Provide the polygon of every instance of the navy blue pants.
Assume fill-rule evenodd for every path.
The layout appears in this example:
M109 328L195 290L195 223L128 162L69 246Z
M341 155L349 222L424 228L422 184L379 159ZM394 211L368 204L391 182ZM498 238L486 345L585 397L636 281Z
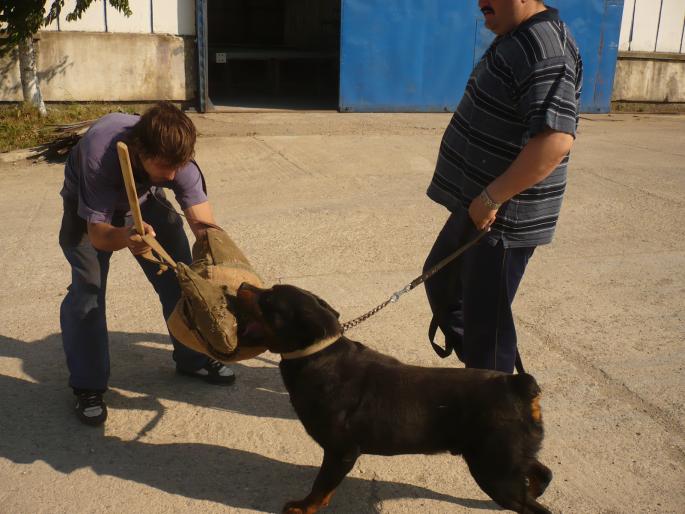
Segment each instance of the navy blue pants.
M430 305L447 342L460 349L461 359L467 367L497 370L512 373L514 369L517 345L516 333L511 306L528 261L536 247L514 248L505 248L501 240L493 247L485 238L424 283ZM477 235L477 231L465 210L451 214L438 236L424 266L424 272Z
M72 281L61 305L60 316L63 345L70 375L68 384L75 389L106 390L110 373L109 344L106 317L105 293L111 253L95 249L88 238L85 221L76 215L76 204L65 200L63 217L59 239L62 250L71 267ZM183 230L183 223L179 215L166 209L154 199L150 199L141 206L143 219L155 229L157 239L174 260L190 264L192 259L188 240ZM135 257L159 296L165 320L169 317L180 297L180 288L173 270L157 275L159 267L141 258ZM174 348L173 357L179 367L191 371L201 368L208 361L207 357L186 347L171 336ZM115 225L123 225L123 218L112 220Z

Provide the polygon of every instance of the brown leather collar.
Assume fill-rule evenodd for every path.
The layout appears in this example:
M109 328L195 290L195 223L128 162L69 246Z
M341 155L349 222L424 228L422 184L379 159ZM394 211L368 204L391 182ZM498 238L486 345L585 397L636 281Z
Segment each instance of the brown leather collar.
M290 352L282 353L281 358L285 360L296 359L312 355L321 351L328 347L337 341L342 337L340 333L336 335L323 339L303 349Z

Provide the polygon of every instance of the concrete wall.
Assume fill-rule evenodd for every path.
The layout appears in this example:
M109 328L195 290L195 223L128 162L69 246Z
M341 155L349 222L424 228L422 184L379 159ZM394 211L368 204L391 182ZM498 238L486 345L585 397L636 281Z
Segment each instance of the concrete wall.
M663 110L663 106L669 104L671 111L685 111L685 0L625 0L618 59L612 99L616 108L626 111L631 109L631 104L635 104L636 109Z
M613 100L618 102L669 103L685 103L685 54L660 54L632 52L619 54L613 94Z
M196 48L194 38L162 34L142 34L44 31L39 34L38 47L38 65L41 89L46 101L138 101L163 99L183 101L195 98L196 82ZM6 59L0 62L0 101L22 101L22 96L17 59Z
M38 34L38 66L41 90L46 101L139 101L163 99L184 101L195 98L196 83L195 0L128 0L133 15L126 17L102 0L96 0L78 21L66 22L66 15L73 10L76 0L66 0L60 18ZM0 60L0 101L22 101L22 96L17 59L11 56Z

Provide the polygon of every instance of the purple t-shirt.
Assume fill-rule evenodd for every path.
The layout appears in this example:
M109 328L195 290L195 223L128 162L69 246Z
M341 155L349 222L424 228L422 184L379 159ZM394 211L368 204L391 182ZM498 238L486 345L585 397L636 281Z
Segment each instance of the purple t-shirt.
M65 179L61 194L64 198L78 203L78 215L89 223L111 223L115 212L126 213L130 211L116 146L117 142L125 140L134 124L139 120L139 116L117 113L113 113L105 116L94 123L71 151L65 167ZM192 161L178 171L173 180L152 186L142 167L137 167L134 159L133 168L139 200L141 204L149 197L150 191L156 187L165 187L171 189L182 209L186 209L190 207L207 201L202 175L196 164Z

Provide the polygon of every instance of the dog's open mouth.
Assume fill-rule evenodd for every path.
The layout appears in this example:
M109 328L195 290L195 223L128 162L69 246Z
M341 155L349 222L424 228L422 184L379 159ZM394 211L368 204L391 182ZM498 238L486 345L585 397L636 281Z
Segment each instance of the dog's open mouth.
M261 322L257 319L255 319L255 314L249 307L255 308L251 306L241 306L238 300L234 305L236 306L235 313L238 325L237 334L239 340L245 342L252 341L257 342L263 339L266 335L266 331Z
M241 340L245 339L250 340L259 340L265 337L265 332L262 326L258 323L254 321L246 321L244 322L239 322L238 329L238 336Z

